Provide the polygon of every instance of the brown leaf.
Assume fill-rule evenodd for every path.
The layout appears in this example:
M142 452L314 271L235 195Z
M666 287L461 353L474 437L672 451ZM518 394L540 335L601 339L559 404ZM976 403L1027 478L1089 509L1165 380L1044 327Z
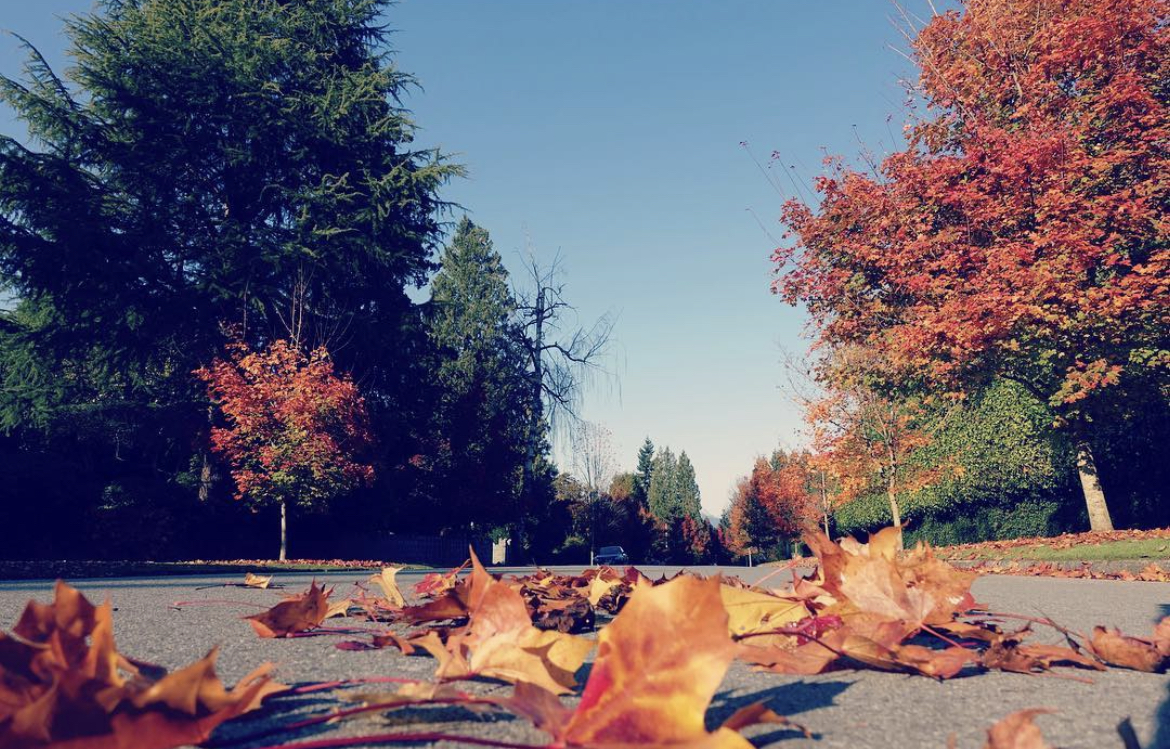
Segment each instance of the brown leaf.
M719 580L679 577L658 587L638 587L621 613L600 633L598 655L576 711L556 736L571 746L610 747L642 745L663 746L712 746L746 748L752 746L736 732L725 727L708 734L703 716L731 661L736 650L728 635L728 616L722 605Z
M1164 656L1170 656L1170 616L1162 618L1156 626L1154 631L1153 640L1155 646L1160 654Z
M261 589L267 589L272 581L273 576L263 576L250 573L245 573L244 586Z
M388 567L383 567L380 573L370 577L369 581L377 584L382 591L385 605L394 608L402 608L405 604L405 599L396 581L396 575L404 568Z
M772 632L781 627L798 622L809 617L810 613L803 601L786 598L755 589L734 587L723 583L720 588L722 603L728 615L729 633L734 639L746 635ZM796 638L790 635L776 634L751 637L748 641L755 647L764 647L770 645L790 646L796 644Z
M353 599L346 598L330 603L326 609L325 619L334 618L343 618L347 616L350 608L354 603Z
M411 640L439 660L435 678L446 680L482 676L514 683L526 682L538 685L554 693L566 693L576 684L574 676L594 644L588 640L556 631L543 631L533 626L525 603L519 592L508 585L493 578L473 554L471 575L450 593L466 606L468 625L450 633L444 640L432 631Z
M267 611L246 618L259 636L265 638L286 637L292 634L310 630L320 626L328 614L329 608L327 598L329 593L313 583L305 594L280 602Z
M1045 741L1040 730L1033 722L1034 716L1056 712L1045 707L1014 712L993 725L988 731L988 739L983 749L1052 749L1052 746Z
M0 633L0 746L24 747L46 744L77 749L160 749L204 742L218 724L257 706L264 696L285 688L271 681L267 664L245 678L232 690L226 690L214 672L215 652L175 673L154 679L155 668L137 668L136 662L119 654L114 647L112 607L108 602L96 608L70 587L58 582L54 604L31 603L17 625L23 640Z
M812 641L792 648L772 647L760 648L741 643L737 652L737 657L746 662L776 673L803 675L816 675L828 670L830 665L840 657L839 649L844 640L844 631L824 635L819 641ZM835 640L835 645L830 643Z
M1096 626L1088 646L1093 653L1109 664L1140 671L1152 672L1161 671L1165 658L1158 648L1149 641L1123 635L1119 630Z

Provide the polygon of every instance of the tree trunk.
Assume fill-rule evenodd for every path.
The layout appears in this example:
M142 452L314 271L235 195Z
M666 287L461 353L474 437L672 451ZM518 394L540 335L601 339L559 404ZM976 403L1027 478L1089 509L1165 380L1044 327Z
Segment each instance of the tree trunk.
M826 538L830 538L829 511L829 507L825 475L824 471L820 471L820 491L822 508L824 531Z
M205 504L209 499L212 480L212 473L211 464L207 452L203 451L201 457L201 466L197 497L200 502Z
M898 501L894 483L892 481L887 484L887 495L892 515L893 525L898 531L898 549L904 548L902 533L902 523Z
M1104 493L1100 482L1095 460L1088 441L1082 438L1077 443L1077 468L1090 522L1090 530L1095 531L1109 531L1114 529L1113 524Z
M285 500L281 500L280 506L281 512L281 527L280 544L279 561L283 562L287 560L287 504Z
M897 481L899 460L893 444L888 442L887 449L889 461L887 477L887 494L893 525L898 530L897 546L898 550L902 550L904 546L900 509L897 499Z

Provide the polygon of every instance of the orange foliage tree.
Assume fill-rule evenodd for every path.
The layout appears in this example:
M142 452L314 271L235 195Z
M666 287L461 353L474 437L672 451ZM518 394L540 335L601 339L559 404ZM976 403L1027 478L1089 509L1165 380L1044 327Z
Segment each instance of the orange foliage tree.
M778 451L769 459L761 457L756 462L750 475L738 481L728 512L728 525L724 540L729 549L740 556L754 550L768 552L780 541L799 537L817 526L820 504L817 473L812 464L810 454L804 452L792 453Z
M888 157L871 176L836 163L830 175L818 180L819 207L790 201L783 214L794 243L776 252L775 261L786 270L773 287L789 301L807 304L822 344L858 344L884 352L891 361L944 388L973 390L995 376L1015 380L1053 408L1057 423L1069 428L1076 444L1082 485L1093 530L1113 527L1091 450L1096 428L1132 398L1159 397L1170 363L1164 316L1170 299L1170 252L1165 211L1170 198L1170 121L1167 117L1170 37L1165 0L967 0L963 10L936 16L914 39L914 58L921 69L918 91L929 115L907 126L908 147Z
M261 351L254 351L241 341L232 345L228 359L219 359L195 373L207 383L208 393L223 415L228 425L211 429L212 449L228 459L237 489L236 498L257 503L278 503L281 511L280 561L287 558L287 505L313 506L373 480L373 467L359 459L371 443L365 402L349 376L336 374L329 353L322 347L307 355L287 341L277 340Z

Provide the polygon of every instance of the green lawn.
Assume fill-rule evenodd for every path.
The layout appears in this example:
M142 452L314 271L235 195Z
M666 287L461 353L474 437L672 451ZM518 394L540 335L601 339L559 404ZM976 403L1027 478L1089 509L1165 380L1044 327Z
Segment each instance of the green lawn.
M1041 544L1005 549L991 549L974 551L978 557L990 559L1020 559L1042 561L1091 561L1114 560L1170 560L1170 539L1143 539L1107 542L1098 544L1086 544L1057 549Z

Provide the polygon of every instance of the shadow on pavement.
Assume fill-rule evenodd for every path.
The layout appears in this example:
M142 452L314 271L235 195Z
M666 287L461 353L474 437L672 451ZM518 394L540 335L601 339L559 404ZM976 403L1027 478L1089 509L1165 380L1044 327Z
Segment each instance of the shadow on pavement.
M708 729L715 729L737 710L760 702L780 715L799 721L796 717L801 713L832 706L836 698L851 686L853 682L833 680L829 681L800 681L778 685L754 691L738 690L721 692L717 694L707 714ZM769 744L776 741L804 736L794 729L780 729L765 734L752 736L753 742L759 745Z

